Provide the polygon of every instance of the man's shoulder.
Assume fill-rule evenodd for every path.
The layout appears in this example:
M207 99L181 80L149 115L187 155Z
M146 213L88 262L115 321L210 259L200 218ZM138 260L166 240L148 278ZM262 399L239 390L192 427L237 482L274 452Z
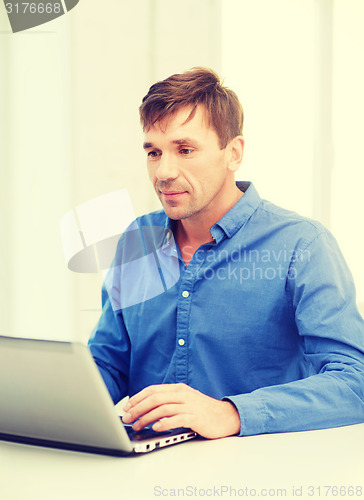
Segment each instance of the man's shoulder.
M271 220L271 222L287 228L294 228L298 230L303 234L314 236L327 232L327 228L319 221L309 217L300 214L292 210L286 209L271 202L263 199L257 210L257 217L265 217Z
M248 213L245 207L248 206L250 211L250 219L256 229L258 227L264 232L271 232L275 233L279 230L280 236L283 236L281 232L283 230L288 237L287 231L293 236L314 239L317 235L329 232L322 223L310 217L302 215L295 211L290 210L261 197L253 184L248 182L239 182L238 187L245 193L240 204L240 215Z
M151 253L160 247L164 241L169 229L169 220L164 211L161 210L142 215L133 220L125 230L119 235L116 248L114 252L115 258L114 265L124 264L144 257L146 252Z

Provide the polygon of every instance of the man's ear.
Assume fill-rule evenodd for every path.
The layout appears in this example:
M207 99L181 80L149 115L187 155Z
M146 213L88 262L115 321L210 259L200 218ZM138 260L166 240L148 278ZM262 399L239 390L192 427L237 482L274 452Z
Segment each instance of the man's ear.
M237 136L231 140L227 147L229 148L229 160L228 169L232 171L232 172L236 172L240 166L242 162L245 142L243 136Z

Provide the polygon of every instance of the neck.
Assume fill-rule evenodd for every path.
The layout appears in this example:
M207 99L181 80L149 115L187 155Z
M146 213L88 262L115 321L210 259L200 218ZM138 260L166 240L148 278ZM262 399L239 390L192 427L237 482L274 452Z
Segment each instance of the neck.
M210 231L211 227L223 217L235 204L239 200L243 194L235 185L235 188L229 197L225 197L225 203L220 203L217 209L204 210L190 217L178 221L176 227L176 232L175 236L186 264L187 264L196 250L202 245L213 241Z

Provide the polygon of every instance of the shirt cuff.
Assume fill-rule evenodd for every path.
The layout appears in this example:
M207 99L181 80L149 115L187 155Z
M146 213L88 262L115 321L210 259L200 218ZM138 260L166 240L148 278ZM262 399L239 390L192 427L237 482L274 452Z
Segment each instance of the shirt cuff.
M264 401L259 395L243 394L242 395L228 396L224 397L223 400L230 401L236 408L239 414L241 424L239 436L244 436L260 434L267 432L267 424L268 416Z

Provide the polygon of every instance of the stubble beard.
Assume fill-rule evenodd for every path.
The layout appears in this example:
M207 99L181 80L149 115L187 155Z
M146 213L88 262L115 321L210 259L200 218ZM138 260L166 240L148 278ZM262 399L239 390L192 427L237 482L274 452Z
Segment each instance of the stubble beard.
M195 214L196 213L198 213L190 207L182 207L178 208L178 203L175 203L172 202L168 203L162 203L164 210L169 218L173 220L181 220L189 218Z

